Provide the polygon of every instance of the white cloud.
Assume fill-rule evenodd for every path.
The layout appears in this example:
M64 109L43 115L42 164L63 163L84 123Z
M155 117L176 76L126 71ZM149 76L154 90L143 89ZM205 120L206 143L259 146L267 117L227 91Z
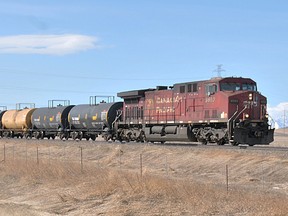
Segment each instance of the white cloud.
M98 42L98 38L90 36L84 35L66 34L64 35L24 35L8 36L4 36L0 37L0 53L23 54L37 54L58 55L62 55L74 53L87 50L99 48L100 46L96 43Z
M284 110L288 113L288 102L283 102L274 107L270 107L268 104L268 112L270 115L275 114L282 114L283 116Z
M288 102L283 102L274 107L272 107L268 105L268 109L267 110L269 114L275 123L275 128L277 128L286 127L288 124Z

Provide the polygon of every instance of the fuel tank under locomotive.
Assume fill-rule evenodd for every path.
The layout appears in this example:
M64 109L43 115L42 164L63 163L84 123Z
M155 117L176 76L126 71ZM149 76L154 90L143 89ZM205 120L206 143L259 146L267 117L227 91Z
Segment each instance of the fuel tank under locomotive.
M59 133L60 136L65 134L65 130L69 128L68 116L69 112L74 106L75 105L71 105L67 106L60 106L51 108L45 107L47 108L37 108L34 112L32 116L33 134L36 138L45 138L43 137L54 138Z

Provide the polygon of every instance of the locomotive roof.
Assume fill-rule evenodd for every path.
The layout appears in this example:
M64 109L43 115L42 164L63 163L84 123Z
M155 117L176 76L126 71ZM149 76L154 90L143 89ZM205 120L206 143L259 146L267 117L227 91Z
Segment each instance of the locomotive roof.
M225 78L219 77L214 77L209 80L192 81L183 83L177 83L172 86L174 87L169 87L171 89L177 86L185 84L194 83L206 83L221 82L221 83L225 82L229 82L246 83L256 84L256 82L249 78L237 77L223 77ZM165 90L169 88L167 87L169 86L157 86L156 88L152 88L136 90L126 91L117 93L117 96L122 98L124 99L128 99L144 97L145 96L145 92L150 91L161 90Z
M152 89L151 88L147 89L137 90L128 91L117 93L117 96L125 99L131 98L135 98L142 97L144 96L146 91L153 91L156 89Z
M250 78L236 77L214 77L209 80L205 80L193 81L182 83L178 83L174 84L174 86L183 84L192 83L197 83L201 82L202 84L202 82L206 83L215 82L236 82L247 83L251 83L256 84L256 82Z

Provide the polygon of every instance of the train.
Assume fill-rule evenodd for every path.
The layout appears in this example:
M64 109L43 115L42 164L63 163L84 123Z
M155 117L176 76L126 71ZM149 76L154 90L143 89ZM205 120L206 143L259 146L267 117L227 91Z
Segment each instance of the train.
M274 129L269 123L267 109L267 98L258 91L256 82L250 78L236 77L216 77L211 79L181 83L177 83L171 86L157 86L153 88L142 89L119 92L117 96L123 100L115 102L114 96L98 102L96 96L90 97L90 102L86 104L72 105L65 103L58 106L53 105L56 100L49 101L48 107L37 108L33 107L13 110L5 110L0 113L0 137L19 138L53 139L57 137L63 140L71 139L76 140L89 139L94 140L101 135L106 141L145 142L157 142L161 143L170 142L197 142L202 144L215 143L219 145L229 144L234 145L245 144L250 146L257 145L267 145L274 141Z

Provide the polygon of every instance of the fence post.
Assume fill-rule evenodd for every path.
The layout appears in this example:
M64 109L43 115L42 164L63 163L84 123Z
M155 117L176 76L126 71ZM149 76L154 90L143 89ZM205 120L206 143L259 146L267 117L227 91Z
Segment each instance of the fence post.
M51 155L50 146L50 142L48 146L49 150L49 164L50 166L51 159Z
M168 166L167 156L166 154L165 163L166 174L168 177L169 173Z
M37 145L37 165L39 165L39 150Z
M228 169L228 165L226 165L226 183L227 195L229 191L229 176Z
M27 141L26 144L26 165L27 167L28 157L28 153L27 150L28 152L27 147Z
M81 165L81 172L83 172L83 150L81 146L80 149L80 155L81 159L80 157Z
M3 151L4 150L3 155L4 159L3 157L3 161L5 164L6 156L6 148L4 143L3 149L4 147Z
M15 145L13 143L13 162L15 158Z
M119 167L121 170L121 156L123 151L120 149L119 150Z
M140 175L142 179L143 169L142 156L142 154L140 154Z

